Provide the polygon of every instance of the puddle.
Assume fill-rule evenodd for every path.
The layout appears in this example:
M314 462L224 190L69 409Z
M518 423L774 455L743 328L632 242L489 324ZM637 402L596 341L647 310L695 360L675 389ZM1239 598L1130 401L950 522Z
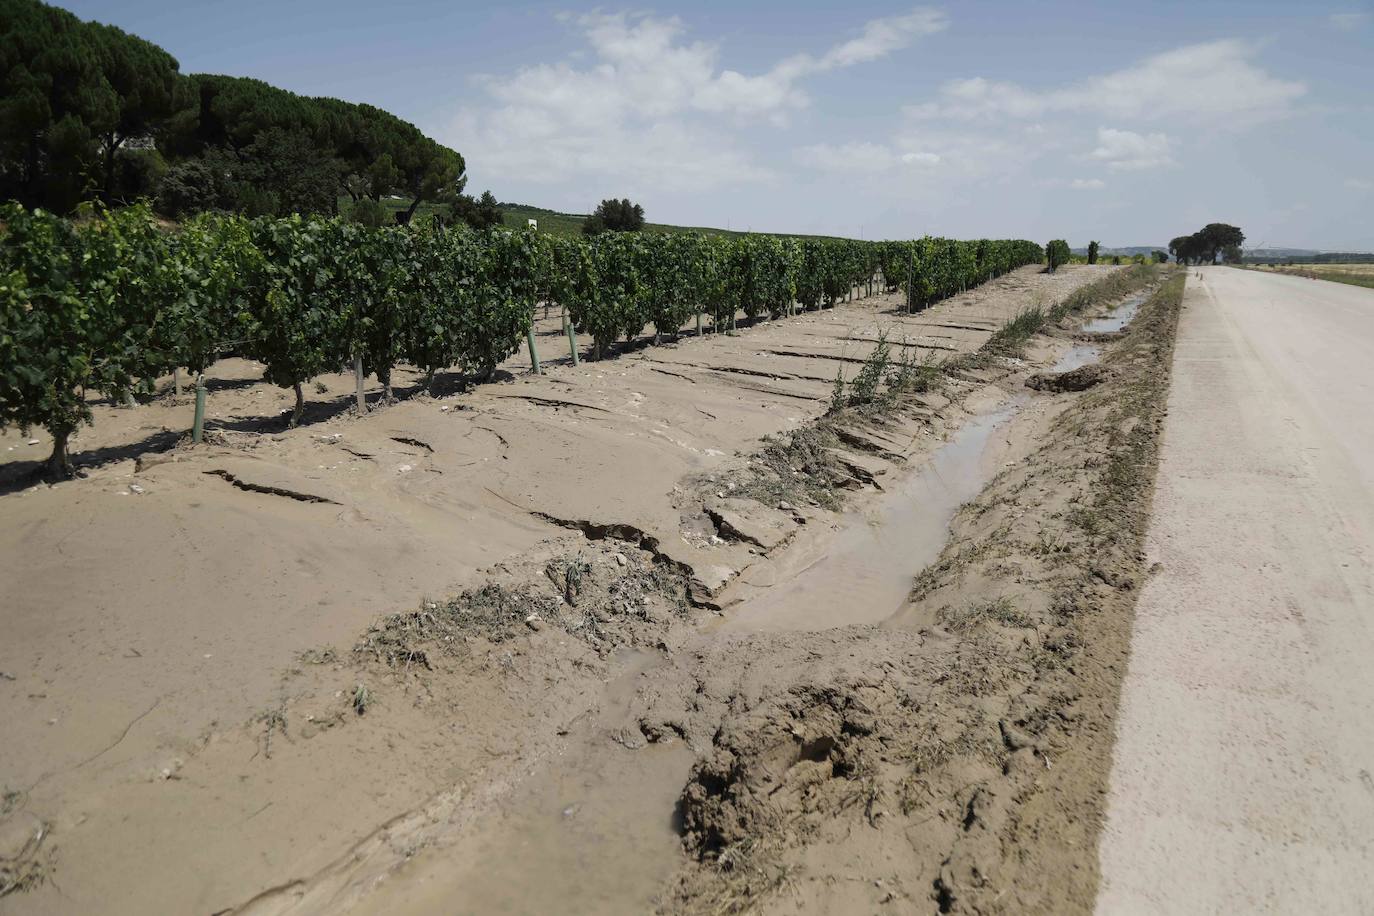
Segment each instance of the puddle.
M810 630L881 622L897 612L907 601L914 576L937 558L947 539L949 524L961 504L977 496L992 475L983 460L996 432L1021 408L1023 401L1018 400L969 421L915 472L883 481L888 488L864 513L847 512L841 516L839 531L818 537L814 543L795 542L777 563L746 572L722 597L731 605L719 627L724 631Z
M1048 371L1055 373L1067 372L1096 362L1101 357L1101 347L1095 344L1079 343L1073 345Z
M1085 332L1098 333L1105 333L1119 331L1125 328L1135 316L1141 306L1148 297L1148 292L1142 292L1129 299L1104 316L1087 323L1080 329Z

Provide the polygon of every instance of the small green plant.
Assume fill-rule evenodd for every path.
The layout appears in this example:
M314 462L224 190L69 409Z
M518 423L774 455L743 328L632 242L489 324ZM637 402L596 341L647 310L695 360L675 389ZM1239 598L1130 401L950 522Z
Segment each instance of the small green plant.
M846 405L845 393L845 382L843 376L843 370L841 367L837 372L832 391L828 413L836 413L843 409Z
M372 692L362 683L356 684L351 697L351 706L357 715L361 716L364 715L374 699Z
M894 368L889 374L887 381L889 393L922 393L932 391L939 387L944 377L941 367L932 353L918 361L914 348L904 347L901 355L894 363Z
M853 380L847 402L848 406L858 406L874 402L877 397L880 386L887 374L890 360L890 349L886 337L886 330L879 334L877 343Z

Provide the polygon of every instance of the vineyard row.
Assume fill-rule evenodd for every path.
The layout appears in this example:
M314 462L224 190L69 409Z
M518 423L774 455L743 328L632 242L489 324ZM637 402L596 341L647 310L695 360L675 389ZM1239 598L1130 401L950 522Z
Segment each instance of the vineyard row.
M168 230L142 205L69 219L8 203L0 208L0 426L43 427L53 436L52 474L71 474L65 445L72 431L91 418L88 391L123 400L179 366L199 375L216 359L233 354L260 361L267 381L296 391L295 423L303 406L302 383L350 364L376 376L389 392L392 367L404 362L432 375L451 367L486 378L521 345L539 301L564 306L575 327L591 336L593 358L653 325L656 336L678 333L691 319L730 329L740 311L751 319L831 306L862 285L905 290L908 302L917 307L1044 258L1042 247L1029 241L922 239L902 243L687 234L608 233L592 238L554 238L532 232L431 226L371 228L331 218L250 218L206 214Z

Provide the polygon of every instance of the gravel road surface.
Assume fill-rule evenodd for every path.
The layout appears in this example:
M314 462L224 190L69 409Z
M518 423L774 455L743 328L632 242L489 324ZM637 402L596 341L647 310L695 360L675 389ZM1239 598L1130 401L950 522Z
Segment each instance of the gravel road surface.
M1100 847L1103 878L1098 903L1100 913L1374 913L1374 466L1374 290L1221 267L1191 273L1179 335L1153 519L1146 546L1149 562L1162 564L1142 588L1118 729L1107 826Z

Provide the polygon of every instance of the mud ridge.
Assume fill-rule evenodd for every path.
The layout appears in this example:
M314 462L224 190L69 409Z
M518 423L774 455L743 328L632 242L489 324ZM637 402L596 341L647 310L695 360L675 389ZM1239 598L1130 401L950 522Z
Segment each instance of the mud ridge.
M578 531L589 541L593 542L607 539L619 540L646 551L653 557L654 562L685 578L688 584L687 597L693 606L704 609L719 610L719 606L712 600L713 593L719 590L708 587L700 578L690 564L670 556L659 547L661 543L658 538L631 524L616 522L603 523L584 519L564 519L541 511L527 510L533 516L561 527Z

